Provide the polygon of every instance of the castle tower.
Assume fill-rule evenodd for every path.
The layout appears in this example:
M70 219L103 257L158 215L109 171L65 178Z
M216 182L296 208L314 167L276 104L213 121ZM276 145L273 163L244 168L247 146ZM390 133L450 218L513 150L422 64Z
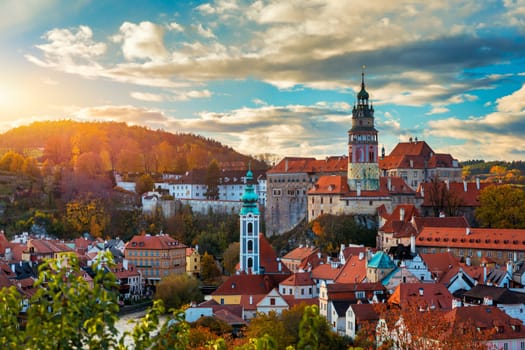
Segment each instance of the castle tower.
M246 175L246 183L244 192L241 198L243 205L240 212L240 264L239 268L240 272L256 274L260 274L260 250L259 237L260 227L259 223L260 215L258 207L258 197L254 190L253 181L253 173L249 169Z
M361 89L357 96L357 107L355 104L352 113L352 128L348 131L349 137L348 157L349 161L348 168L348 183L350 190L360 192L361 190L372 191L379 189L378 141L377 132L374 126L374 111L373 107L369 102L369 95L365 88L364 75L364 65L363 68Z

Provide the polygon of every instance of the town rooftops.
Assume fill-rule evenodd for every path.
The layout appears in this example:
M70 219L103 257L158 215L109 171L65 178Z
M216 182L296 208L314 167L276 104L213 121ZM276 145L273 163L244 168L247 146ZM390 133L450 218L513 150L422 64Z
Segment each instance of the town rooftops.
M456 227L456 228L460 227L465 228L470 226L468 222L464 216L438 217L428 217L414 216L412 222L412 223L418 233L426 226L433 227Z
M407 169L411 168L415 169L438 168L449 168L454 167L458 168L459 166L449 154L436 154L425 141L419 141L402 142L398 143L388 156L386 156L382 159L379 159L379 165L380 169Z
M341 195L342 199L358 197L389 197L392 195L415 195L415 191L407 185L403 179L399 177L380 177L380 183L379 190L375 191L362 190L358 193L357 191L350 191L347 182L347 176L343 175L328 175L324 176L321 176L315 185L308 192L309 195L317 195L336 194Z
M419 247L449 247L473 249L507 250L516 251L525 251L525 229L509 229L487 228L471 228L433 227L425 226L416 239L416 245Z
M315 285L315 283L310 276L310 273L306 272L298 272L293 274L289 277L280 283L280 285L291 286L308 286Z
M272 289L276 287L278 283L270 275L242 274L230 276L227 280L212 293L212 295L267 295Z
M300 246L287 253L286 255L282 257L282 259L293 260L299 262L307 258L312 254L316 254L319 250L320 249L312 246Z

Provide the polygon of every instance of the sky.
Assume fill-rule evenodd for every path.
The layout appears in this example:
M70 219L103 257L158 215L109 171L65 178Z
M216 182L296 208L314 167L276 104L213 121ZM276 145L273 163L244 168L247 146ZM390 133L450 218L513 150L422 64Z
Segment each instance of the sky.
M366 87L374 107L380 147L388 154L398 142L406 142L411 138L425 141L438 153L449 153L458 160L525 160L525 0L402 1L309 0L209 1L157 0L0 0L0 132L41 120L117 121L177 133L192 133L215 139L246 155L271 154L275 161L285 156L325 157L347 154L348 130L351 126L351 113L364 69Z

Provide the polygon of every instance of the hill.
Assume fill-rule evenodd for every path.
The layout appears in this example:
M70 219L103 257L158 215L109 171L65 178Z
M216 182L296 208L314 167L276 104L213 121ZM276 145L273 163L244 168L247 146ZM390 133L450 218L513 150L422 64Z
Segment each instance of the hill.
M227 169L244 168L250 160L253 169L263 169L267 166L264 163L242 154L214 140L191 134L176 134L160 130L153 130L139 126L130 126L124 123L108 122L80 122L69 120L38 122L12 129L0 135L0 150L4 153L11 150L26 156L36 156L42 163L47 161L54 165L82 166L88 161L93 166L104 171L115 170L121 172L151 172L156 173L171 172L180 173L197 168L206 168L214 158L221 167Z

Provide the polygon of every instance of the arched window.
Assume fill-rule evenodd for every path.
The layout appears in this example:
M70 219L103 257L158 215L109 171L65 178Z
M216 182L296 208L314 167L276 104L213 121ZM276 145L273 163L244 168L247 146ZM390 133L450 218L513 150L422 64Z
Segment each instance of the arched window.
M252 240L248 240L247 244L247 248L248 252L252 252L253 250L253 242Z
M252 258L248 258L248 268L252 268L253 266L253 260Z
M249 222L247 225L247 230L248 234L252 235L253 233L253 223Z

